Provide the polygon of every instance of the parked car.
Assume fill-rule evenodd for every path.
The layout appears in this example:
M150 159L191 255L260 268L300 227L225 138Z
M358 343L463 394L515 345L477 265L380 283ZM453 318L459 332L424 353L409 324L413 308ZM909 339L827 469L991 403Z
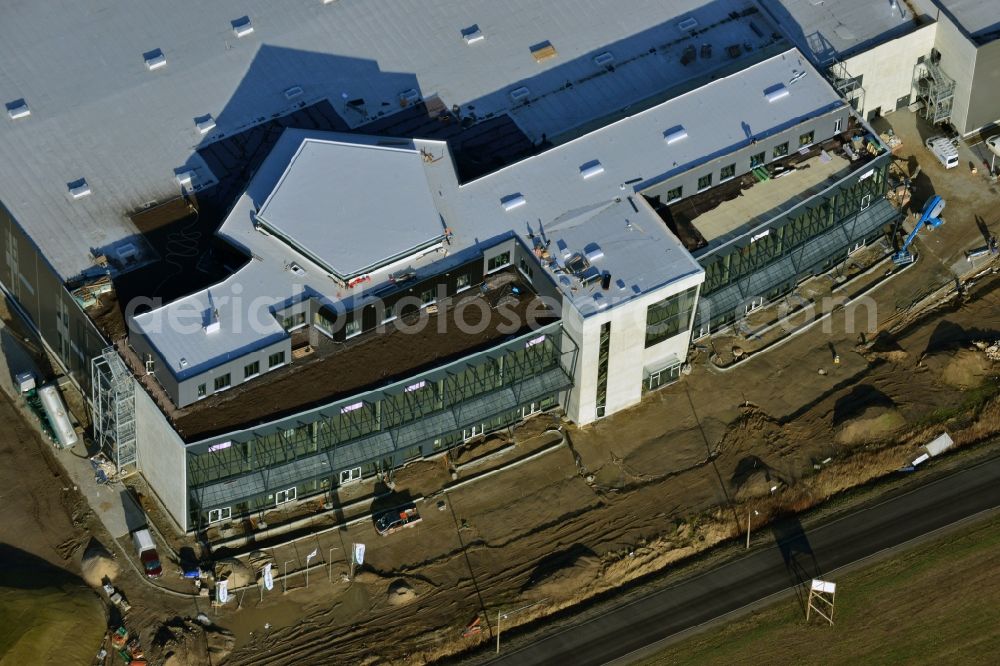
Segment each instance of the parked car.
M936 136L928 138L925 142L925 145L947 170L958 165L959 161L959 157L957 149L953 142L944 136Z
M135 547L146 576L152 578L159 578L162 574L162 567L152 535L148 529L144 528L134 532L132 536Z
M999 135L988 138L986 141L986 144L989 150L996 155L1000 156L1000 135Z
M407 505L383 512L375 517L375 526L376 530L380 535L384 536L403 528L412 526L421 521L421 518L414 504Z

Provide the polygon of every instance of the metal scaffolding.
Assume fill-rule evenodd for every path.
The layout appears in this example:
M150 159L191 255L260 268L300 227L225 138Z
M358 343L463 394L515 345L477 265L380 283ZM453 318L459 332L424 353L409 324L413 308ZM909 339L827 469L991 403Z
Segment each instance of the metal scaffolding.
M826 63L826 71L832 84L840 95L859 113L864 109L865 90L861 83L862 79L851 75L842 61L836 58L832 58Z
M914 66L913 86L916 91L917 98L924 102L923 117L934 125L950 121L954 95L956 85L954 80L942 71L936 62L938 57L933 53Z
M114 347L106 347L101 355L92 359L92 395L94 436L101 449L114 463L119 475L129 474L137 468L135 412L135 380Z

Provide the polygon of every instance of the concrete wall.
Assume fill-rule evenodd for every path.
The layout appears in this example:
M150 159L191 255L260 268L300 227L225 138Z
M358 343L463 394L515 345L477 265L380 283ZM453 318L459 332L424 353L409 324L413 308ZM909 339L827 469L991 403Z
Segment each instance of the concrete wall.
M90 398L91 386L90 362L107 346L107 342L65 287L62 281L4 206L0 202L0 284L12 296L40 333L44 342L56 357L68 375L81 389L86 397Z
M799 137L811 131L814 133L813 142L821 142L833 137L839 119L842 129L847 129L850 110L846 103L841 107L778 132L770 136L756 135L757 143L752 145L748 143L702 164L689 168L683 173L676 175L650 186L642 183L637 189L642 189L642 194L648 197L660 196L661 202L665 204L674 202L668 201L667 192L677 187L683 187L683 198L698 193L698 179L707 174L712 174L712 188L721 182L720 171L724 166L735 165L735 178L745 174L751 170L750 163L751 156L762 152L766 155L764 165L780 158L774 158L773 153L775 147L783 143L788 142L788 155L799 149ZM690 137L683 140L696 140Z
M987 125L1000 121L1000 38L980 47L977 51L975 63L975 68L968 106L968 114L964 133L975 131Z
M921 56L928 57L934 45L937 23L929 23L906 35L881 44L845 60L843 64L851 77L862 77L862 83L865 93L857 110L862 117L867 117L871 110L880 109L880 114L884 115L895 110L900 99L911 95L914 67Z
M937 23L935 47L941 55L940 68L956 82L951 120L958 133L964 134L977 128L968 126L970 100L976 63L976 47L942 12Z
M135 391L135 411L137 454L139 469L161 505L175 522L174 527L182 532L187 531L188 525L186 470L186 459L184 443L163 414L142 387L137 385Z
M704 273L697 273L608 310L584 318L570 304L565 304L563 310L563 324L568 334L579 346L573 388L564 407L569 418L580 425L592 422L597 418L596 403L600 330L604 323L611 322L606 404L606 416L636 404L641 400L645 369L654 367L672 356L681 361L686 359L690 338L690 319L683 332L646 349L645 344L647 307L652 304L700 284L704 278Z

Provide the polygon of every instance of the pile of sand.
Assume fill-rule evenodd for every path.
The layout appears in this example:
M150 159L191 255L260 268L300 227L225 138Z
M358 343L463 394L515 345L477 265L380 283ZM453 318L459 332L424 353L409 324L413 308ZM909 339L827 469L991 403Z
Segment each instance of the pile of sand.
M390 584L387 591L389 605L396 606L401 606L409 603L415 600L418 595L403 579L397 579Z
M852 445L876 441L887 437L899 431L906 426L906 421L902 414L894 407L874 406L866 409L856 417L845 422L840 428L836 435L836 441L840 444Z
M107 579L113 582L117 577L120 571L119 566L113 557L96 538L91 540L81 558L81 576L88 585L99 589Z
M980 386L986 378L993 374L993 361L988 358L986 354L977 350L959 349L959 350L929 354L922 359L922 364L932 372L938 375L943 383L951 387L964 390Z
M238 559L232 558L227 558L217 562L215 576L217 580L224 580L228 582L228 586L230 590L244 587L253 583L255 579L251 568Z

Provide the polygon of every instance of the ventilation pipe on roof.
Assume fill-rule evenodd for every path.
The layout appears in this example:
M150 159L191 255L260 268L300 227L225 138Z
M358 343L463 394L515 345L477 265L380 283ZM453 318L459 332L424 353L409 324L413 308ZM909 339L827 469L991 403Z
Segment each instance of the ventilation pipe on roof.
M91 189L86 180L82 178L68 185L70 195L74 199L79 199L91 195Z
M216 128L216 123L210 114L196 120L196 127L200 134L204 135L210 132Z
M597 160L595 160L580 166L580 172L581 176L584 180L588 180L601 174L604 173L604 166Z
M472 45L485 40L485 36L477 24L471 26L462 30L462 36L467 45Z
M152 71L166 66L167 62L164 54L161 49L156 49L145 54L144 55L144 61L148 70Z
M788 96L790 93L787 87L783 84L777 84L769 88L764 91L765 96L769 103L772 103L783 98Z

